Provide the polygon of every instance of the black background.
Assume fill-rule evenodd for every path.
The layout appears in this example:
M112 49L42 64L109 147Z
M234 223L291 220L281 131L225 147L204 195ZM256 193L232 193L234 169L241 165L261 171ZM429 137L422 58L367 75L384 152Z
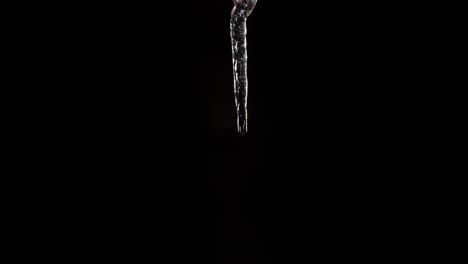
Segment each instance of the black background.
M195 261L223 263L292 263L308 259L353 257L359 259L372 259L371 251L386 257L398 247L390 242L394 238L402 245L401 226L415 224L406 217L414 210L412 203L401 204L402 197L408 197L417 180L404 177L418 171L415 154L420 136L412 127L418 123L420 112L410 107L419 93L410 89L418 80L419 73L414 66L421 48L410 40L418 31L415 24L402 26L406 8L395 17L393 10L400 8L389 4L365 5L322 2L300 3L260 0L248 20L249 132L245 137L237 136L236 129L229 24L230 12L233 5L230 0L208 0L204 1L175 1L144 5L117 3L111 5L74 7L62 13L63 20L51 20L50 25L34 25L37 35L31 38L37 45L38 62L35 80L58 90L47 95L48 100L39 102L49 110L31 113L38 122L34 128L52 140L37 140L52 154L36 153L48 162L38 162L38 168L48 168L51 173L68 176L47 183L60 185L60 195L51 196L52 211L58 212L65 231L65 239L79 237L102 251L100 244L110 245L108 255L118 257L132 246L161 255L157 241L179 252L173 256L191 257ZM412 235L406 234L404 241L411 241ZM70 23L58 23L68 18Z
M387 221L393 223L391 206L398 198L391 194L392 186L400 184L400 165L408 161L398 149L403 135L408 136L407 122L411 123L411 118L400 118L402 109L411 95L405 92L404 76L412 58L399 61L403 55L401 39L395 37L391 28L398 24L397 20L386 17L389 6L363 6L317 2L307 4L260 0L248 20L249 122L250 132L245 138L235 135L235 112L233 102L231 56L229 33L229 14L233 4L228 1L209 1L198 4L202 25L197 35L202 43L198 67L200 82L203 133L206 137L206 147L209 151L205 169L214 177L216 193L216 247L219 263L253 263L290 262L305 255L314 258L322 254L335 258L351 255L370 258L369 250L377 252L382 249L377 241L390 239L387 232L394 232L396 224L385 226ZM405 146L405 152L411 152L411 146Z

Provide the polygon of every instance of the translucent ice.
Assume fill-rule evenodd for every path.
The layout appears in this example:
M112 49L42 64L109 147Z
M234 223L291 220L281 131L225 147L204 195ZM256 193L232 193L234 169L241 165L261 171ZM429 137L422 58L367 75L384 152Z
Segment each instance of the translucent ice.
M247 42L246 38L247 30L246 20L253 10L257 1L258 0L234 0L234 7L231 13L231 20L230 24L231 32L232 52L233 62L234 84L234 90L237 118L237 130L241 135L245 135L247 132L247 99L248 91L247 68Z

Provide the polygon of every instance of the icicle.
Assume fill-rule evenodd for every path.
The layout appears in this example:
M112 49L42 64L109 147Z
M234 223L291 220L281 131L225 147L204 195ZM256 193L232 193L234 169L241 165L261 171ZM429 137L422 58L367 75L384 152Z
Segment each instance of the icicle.
M234 0L234 7L231 14L231 20L230 24L231 30L232 52L233 62L234 84L234 89L237 118L237 129L240 135L245 135L248 129L247 124L247 102L248 90L247 67L247 42L246 38L247 30L246 20L253 10L257 1L258 0Z

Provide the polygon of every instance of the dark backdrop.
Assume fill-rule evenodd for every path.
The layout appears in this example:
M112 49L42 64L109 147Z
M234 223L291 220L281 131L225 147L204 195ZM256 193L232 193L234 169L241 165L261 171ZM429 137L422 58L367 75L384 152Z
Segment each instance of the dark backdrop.
M294 3L287 1L259 1L248 22L249 124L250 131L246 137L236 136L229 24L229 16L232 5L231 1L201 1L196 7L201 18L198 74L200 79L202 129L206 142L203 147L208 155L204 168L209 174L216 192L216 249L219 263L253 263L292 262L298 253L316 255L329 250L331 258L341 256L332 250L367 256L368 253L350 249L354 240L367 235L356 230L377 225L378 220L369 220L367 214L384 206L364 197L383 191L387 175L392 169L383 156L386 147L395 139L389 115L395 108L385 108L396 89L394 76L400 71L388 59L395 55L398 44L388 34L385 21L376 25L372 14L366 14L357 6L316 2Z
M197 4L202 23L198 36L201 43L198 71L200 83L203 134L206 135L208 155L206 167L214 181L216 192L216 248L220 263L251 263L292 262L294 258L309 254L313 258L326 252L333 259L347 254L370 258L369 251L379 251L370 242L384 237L389 230L382 225L390 216L385 216L385 206L393 199L384 195L398 176L398 165L401 161L391 153L400 144L401 128L394 125L393 117L400 116L399 107L391 103L395 96L404 97L402 77L411 61L399 62L402 42L394 37L389 27L395 20L385 20L386 6L373 7L320 2L294 3L287 1L259 1L248 22L249 124L250 131L246 137L236 136L229 26L229 16L232 5L231 0L219 1L207 1ZM405 98L398 98L398 104L404 104Z
M401 226L413 224L395 210L411 212L396 201L408 195L414 183L404 176L416 172L414 155L419 135L410 128L418 121L418 111L409 111L417 93L411 91L419 76L414 66L420 48L410 40L418 31L406 24L403 28L399 22L405 18L405 8L396 19L391 4L368 5L333 3L323 1L304 3L285 1L260 0L248 21L249 133L244 138L236 135L236 128L229 26L230 11L233 5L230 0L208 0L204 1L170 1L147 5L116 4L82 8L68 25L51 20L53 26L60 24L59 30L49 33L59 40L44 43L47 49L39 49L42 59L53 66L38 74L38 78L50 77L46 84L56 86L65 99L52 100L61 107L50 107L48 114L34 113L40 121L35 129L49 122L58 128L44 133L58 142L54 158L47 158L56 172L70 176L61 196L73 197L59 207L68 209L72 220L66 229L93 245L110 244L109 255L116 255L114 248L135 246L140 250L162 252L155 240L179 252L172 256L189 256L194 261L225 263L296 263L310 259L347 257L372 259L370 251L385 256L395 247L389 241L396 238L402 244ZM38 25L36 42L44 38L51 26ZM45 50L51 50L57 58L53 60ZM47 141L42 140L45 149L50 149ZM409 164L414 165L411 170L403 168ZM165 230L170 235L160 238ZM67 11L65 18L74 12Z

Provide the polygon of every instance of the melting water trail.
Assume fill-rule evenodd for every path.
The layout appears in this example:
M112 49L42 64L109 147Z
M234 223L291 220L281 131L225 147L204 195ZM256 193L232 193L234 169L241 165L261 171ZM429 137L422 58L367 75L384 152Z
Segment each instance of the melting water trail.
M246 41L247 27L246 22L248 17L254 9L257 0L234 0L234 7L231 14L230 28L231 28L232 55L233 59L234 86L234 90L237 118L237 129L239 134L244 135L247 133L247 99L248 91L247 68L247 39Z

